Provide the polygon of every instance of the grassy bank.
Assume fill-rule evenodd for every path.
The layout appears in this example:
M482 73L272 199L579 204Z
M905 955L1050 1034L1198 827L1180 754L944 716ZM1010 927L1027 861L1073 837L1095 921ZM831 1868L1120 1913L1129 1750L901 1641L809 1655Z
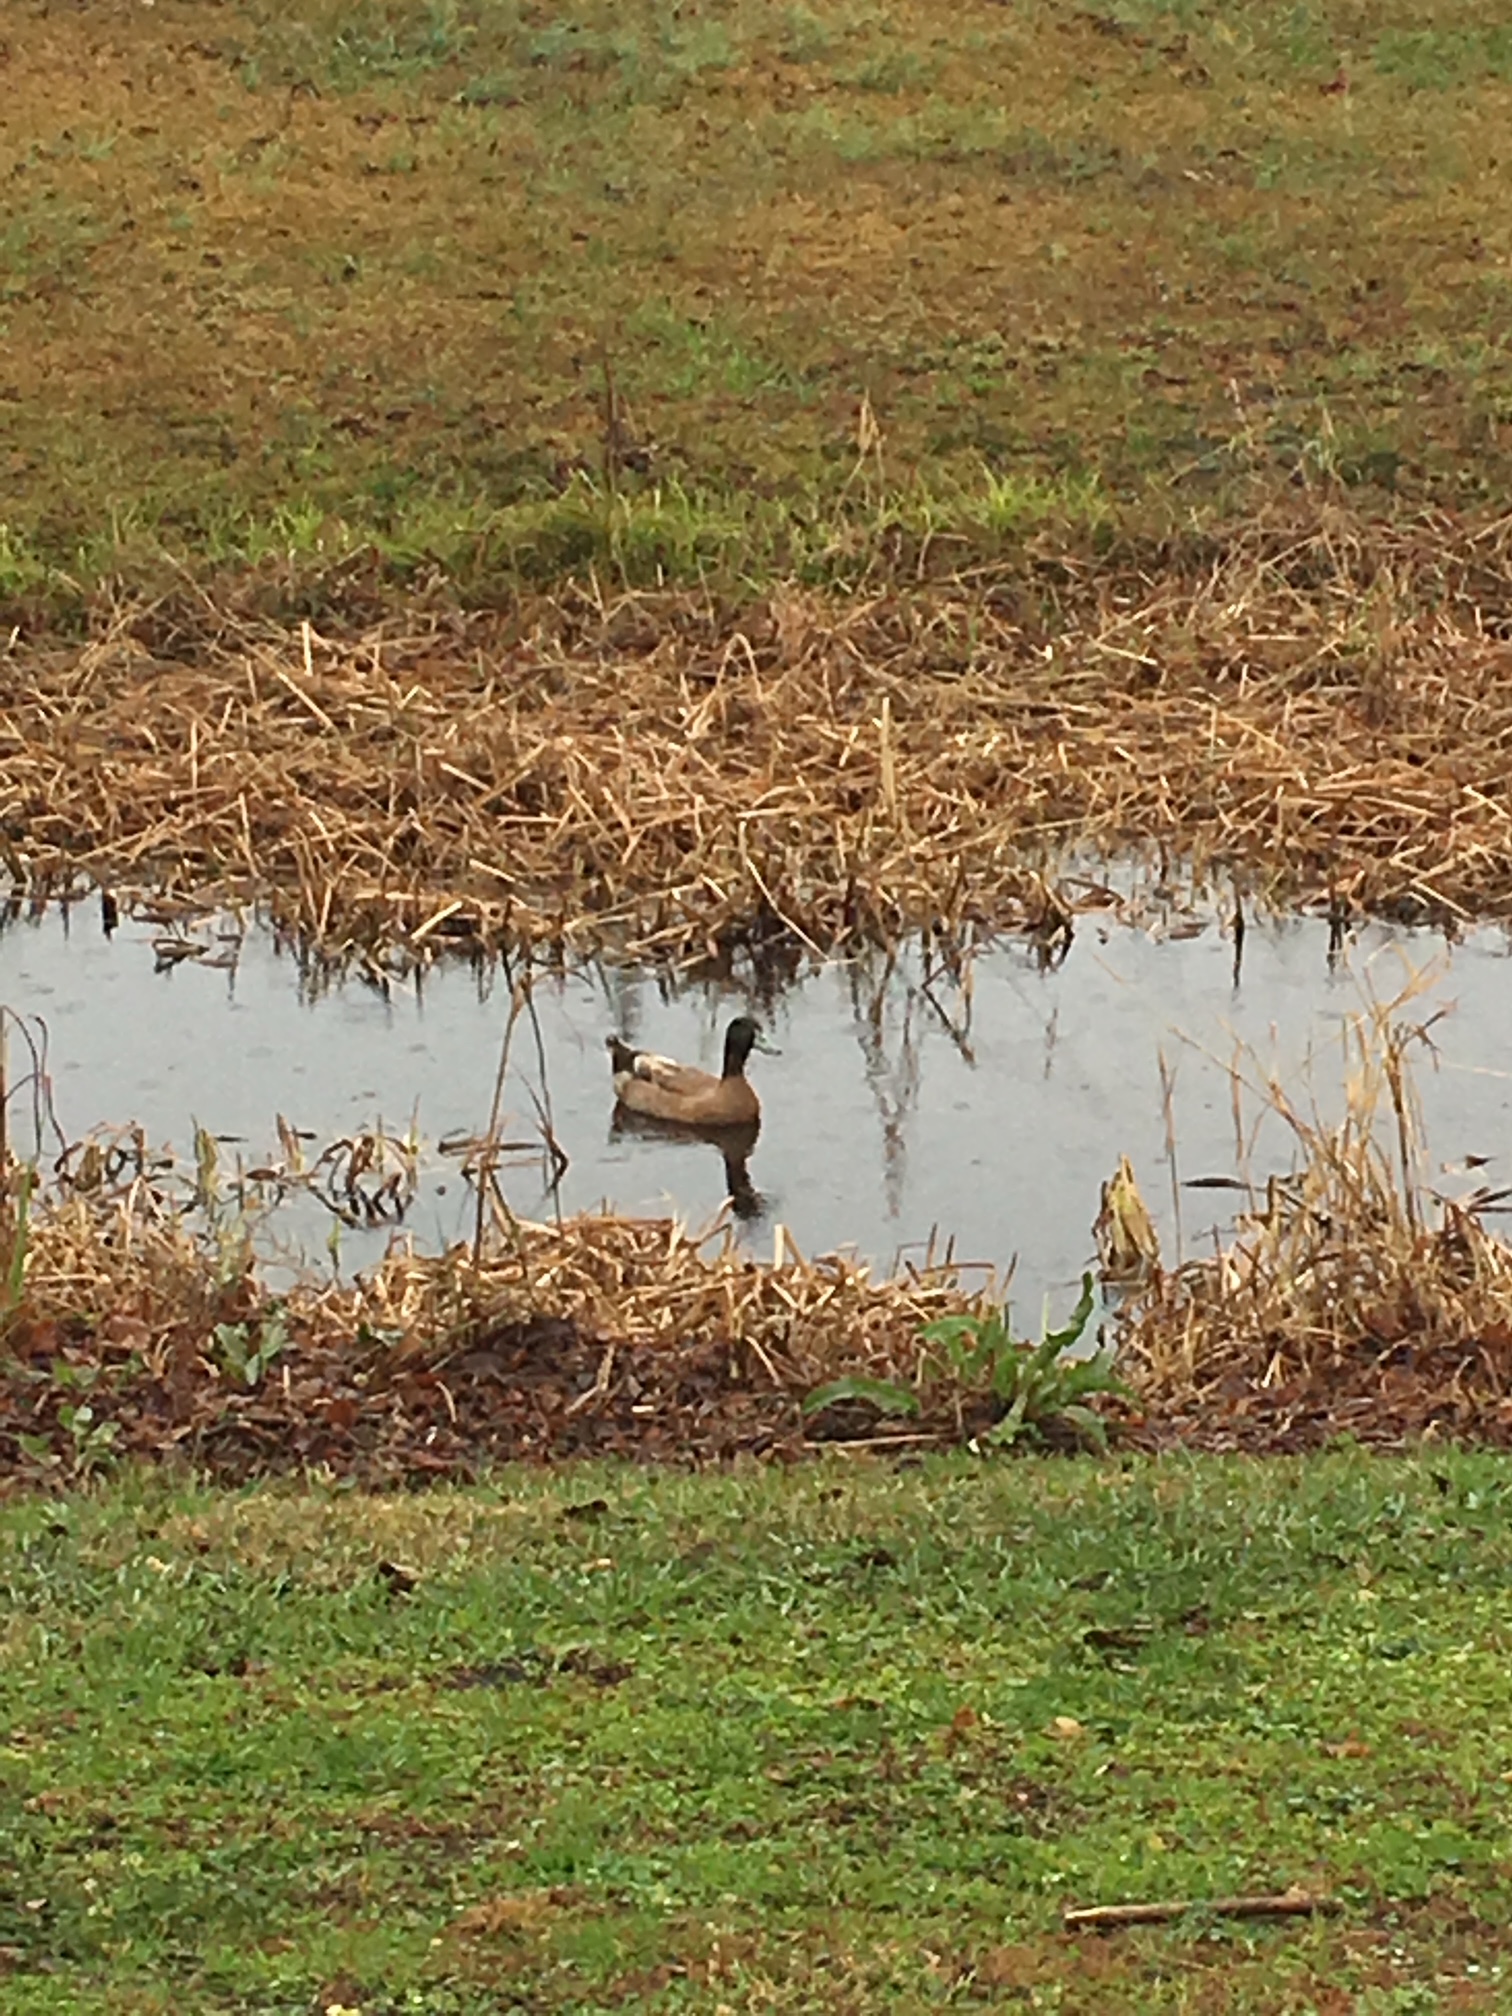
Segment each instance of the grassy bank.
M1059 928L1061 861L1157 842L1229 872L1255 897L1451 920L1508 907L1502 784L1507 605L1509 167L1512 43L1456 0L1268 5L799 5L584 1L546 16L513 0L178 0L61 10L26 0L5 47L6 276L0 287L0 638L6 638L0 860L33 896L96 880L274 899L281 921L329 947L606 941L657 958L894 938L924 925Z
M1110 518L1158 526L1242 515L1299 485L1340 485L1374 508L1390 496L1471 504L1506 493L1512 384L1507 338L1512 40L1458 0L1319 0L1303 7L995 4L577 4L545 14L509 0L248 0L56 9L28 1L13 10L0 138L6 180L1 591L147 571L156 555L241 566L293 549L316 561L371 539L399 572L438 563L474 584L619 560L631 574L821 570L886 520L972 543L1047 525L1077 532Z
M3 1999L16 2012L213 2012L568 2010L884 2010L1003 2006L1096 2012L1498 2009L1507 2001L1505 1602L1512 1557L1504 1466L1483 1455L1384 1461L1345 1451L1307 1462L948 1463L909 1473L855 1463L708 1479L581 1469L415 1500L263 1491L224 1497L138 1480L67 1503L13 1503L0 1518L6 1600ZM1337 1897L1340 1916L1271 1926L1203 1921L1081 1941L1059 1931L1062 1904L1282 1889L1295 1882Z

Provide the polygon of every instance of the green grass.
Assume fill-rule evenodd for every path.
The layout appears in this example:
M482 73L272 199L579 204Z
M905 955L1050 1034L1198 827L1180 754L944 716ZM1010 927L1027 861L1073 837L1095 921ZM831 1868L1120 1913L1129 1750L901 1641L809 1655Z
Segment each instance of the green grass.
M1105 2012L1504 2009L1512 1996L1506 1718L1512 1487L1500 1458L1459 1453L1392 1462L1345 1451L1305 1463L1046 1461L891 1472L849 1464L702 1478L612 1470L501 1477L495 1489L373 1501L334 1489L215 1495L140 1477L71 1501L13 1502L0 1516L5 1591L0 2002L8 2012L395 2012L1033 2008ZM1205 1922L1075 1943L1057 1933L1061 1903L1278 1889L1299 1881L1342 1898L1339 1919L1275 1926ZM407 1591L377 1569L387 1559L417 1572Z
M1103 516L1138 530L1218 522L1322 479L1371 504L1474 503L1506 493L1509 461L1512 44L1461 0L1316 0L1290 8L1108 0L1093 8L915 0L808 7L763 1L581 0L546 12L507 0L182 0L172 8L47 10L30 1L6 76L14 168L0 241L4 503L0 593L58 592L160 562L235 566L297 521L405 571L439 564L479 586L615 564L636 580L854 571L896 547L887 520L911 502L974 551L984 527L960 507L994 483L1033 505L986 529L990 541L1083 529L1063 495L1096 490ZM584 481L605 482L608 377L630 454L615 479L624 511L681 521L641 542L559 536ZM880 432L880 454L857 455L863 400Z
M1115 511L1093 476L996 475L983 465L973 479L934 493L921 484L879 486L863 467L849 494L776 499L722 490L688 491L678 482L621 489L580 473L552 496L501 506L448 502L431 494L394 501L382 523L333 517L314 496L292 497L265 514L207 512L191 534L172 531L143 511L116 513L63 556L0 522L0 602L82 608L101 580L122 580L145 593L181 586L187 569L206 579L262 576L284 583L288 597L314 607L341 595L343 581L408 585L443 575L478 601L597 572L640 588L711 582L753 585L776 578L851 587L892 575L956 569L1050 525L1075 544L1097 543L1114 529Z

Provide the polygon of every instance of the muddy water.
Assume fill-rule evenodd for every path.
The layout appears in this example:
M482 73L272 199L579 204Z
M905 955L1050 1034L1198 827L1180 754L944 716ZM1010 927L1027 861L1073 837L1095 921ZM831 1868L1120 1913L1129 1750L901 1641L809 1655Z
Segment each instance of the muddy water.
M920 956L820 968L758 1010L783 1055L752 1060L765 1108L742 1235L766 1254L780 1223L807 1254L848 1247L886 1269L951 1241L957 1258L1002 1270L1018 1257L1012 1297L1025 1322L1037 1322L1045 1293L1063 1305L1090 1259L1100 1183L1128 1153L1159 1223L1167 1255L1198 1250L1234 1210L1235 1192L1191 1181L1286 1170L1293 1152L1284 1125L1247 1098L1245 1142L1236 1139L1231 1065L1239 1045L1250 1081L1274 1072L1293 1095L1337 1106L1340 1028L1370 993L1390 998L1413 973L1424 977L1413 1016L1449 1009L1417 1074L1435 1163L1489 1156L1474 1182L1505 1181L1512 1110L1507 1033L1512 967L1502 933L1477 932L1451 948L1435 937L1366 929L1331 963L1326 924L1306 919L1249 928L1237 986L1231 944L1213 923L1162 936L1084 918L1063 965L1043 971L1029 948L1007 945L975 958L969 995L945 978L926 985ZM260 931L215 942L228 963L155 969L152 926L127 920L107 939L94 905L13 922L0 933L0 1003L46 1022L53 1098L64 1134L129 1120L188 1158L196 1120L251 1164L275 1148L278 1113L322 1141L373 1126L419 1129L424 1176L405 1228L424 1247L463 1235L472 1221L466 1185L438 1142L486 1127L509 1000L504 985L459 964L383 994L355 979L310 996L291 957ZM529 1217L608 1203L629 1213L674 1210L695 1225L713 1216L727 1193L725 1163L709 1144L645 1139L615 1131L603 1037L611 1029L685 1059L717 1065L723 1023L752 999L739 985L673 990L648 973L592 968L537 983L543 1078L530 1028L517 1031L504 1100L512 1138L536 1136L535 1097L545 1098L570 1166L553 1194L538 1154L504 1166L510 1204ZM319 1259L329 1221L308 1198L286 1208L286 1240ZM366 1264L390 1234L342 1232L343 1264Z

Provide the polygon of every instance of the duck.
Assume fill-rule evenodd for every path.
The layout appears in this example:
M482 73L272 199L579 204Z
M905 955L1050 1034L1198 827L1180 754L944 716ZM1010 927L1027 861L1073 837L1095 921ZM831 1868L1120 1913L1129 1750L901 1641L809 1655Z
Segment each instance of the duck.
M618 1036L608 1037L615 1093L620 1104L631 1112L693 1128L748 1128L759 1125L761 1110L757 1094L745 1075L746 1062L753 1049L768 1050L757 1024L748 1016L737 1016L725 1031L723 1071L721 1076L631 1046Z

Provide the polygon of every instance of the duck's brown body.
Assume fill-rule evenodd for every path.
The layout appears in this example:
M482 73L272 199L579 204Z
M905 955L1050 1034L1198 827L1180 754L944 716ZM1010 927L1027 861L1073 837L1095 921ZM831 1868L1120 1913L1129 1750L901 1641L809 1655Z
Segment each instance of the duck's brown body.
M644 1051L637 1051L616 1036L608 1038L615 1091L620 1103L633 1112L691 1127L709 1128L754 1126L761 1119L759 1097L744 1075L745 1062L758 1037L755 1023L741 1016L731 1023L726 1033L724 1069L721 1076Z

